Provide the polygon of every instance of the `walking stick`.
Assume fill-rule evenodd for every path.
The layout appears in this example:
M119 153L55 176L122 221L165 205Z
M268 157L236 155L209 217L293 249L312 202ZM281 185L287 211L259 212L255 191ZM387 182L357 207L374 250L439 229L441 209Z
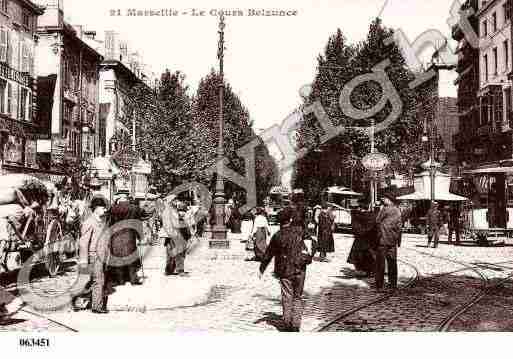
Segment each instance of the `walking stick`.
M137 249L141 265L141 270L143 281L145 277L144 268L143 259L141 254L139 246L137 246Z

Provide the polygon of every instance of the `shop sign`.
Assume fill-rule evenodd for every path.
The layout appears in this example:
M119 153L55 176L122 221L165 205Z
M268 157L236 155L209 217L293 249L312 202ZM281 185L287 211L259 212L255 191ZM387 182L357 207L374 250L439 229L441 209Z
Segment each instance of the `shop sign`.
M37 159L36 161L37 155L37 150L36 141L32 140L28 140L26 141L25 152L25 163L26 167L33 168L37 168Z
M60 137L56 137L52 139L52 147L51 151L52 157L52 161L57 164L62 164L64 161L65 152L66 152L67 143L66 139Z
M6 144L5 143L4 158L5 162L10 163L16 164L23 165L23 156L24 148L23 139L19 137L13 135L9 135Z
M381 171L385 169L390 163L390 161L386 155L382 153L376 152L367 155L362 159L362 163L364 167L368 170L373 171Z

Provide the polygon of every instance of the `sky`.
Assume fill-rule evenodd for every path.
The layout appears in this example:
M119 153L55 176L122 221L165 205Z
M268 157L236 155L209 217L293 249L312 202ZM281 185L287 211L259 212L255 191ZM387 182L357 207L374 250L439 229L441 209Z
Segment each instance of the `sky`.
M218 41L217 17L209 14L212 9L240 9L246 14L248 9L272 9L297 10L297 15L286 17L242 16L230 16L226 18L224 75L248 109L257 129L264 129L280 122L300 104L299 88L312 81L316 68L316 58L323 50L330 35L340 28L350 42L357 43L365 38L370 21L380 14L386 26L402 29L411 42L424 31L437 28L444 34L451 34L446 21L450 2L443 0L422 1L416 0L257 0L246 1L222 0L209 1L187 0L145 0L106 0L102 1L62 0L66 19L75 24L83 24L87 30L96 30L101 37L104 30L115 30L128 40L131 47L141 53L145 62L150 64L156 73L160 73L167 68L184 72L188 84L193 92L202 78L213 68L218 69L217 51ZM167 8L179 11L180 16L158 17L126 17L126 10L132 8L144 10ZM441 77L441 96L456 96L456 89L452 83L454 75ZM205 16L190 16L192 8L205 11ZM110 16L110 9L120 9L122 16ZM189 15L181 15L186 10Z
M281 122L301 104L299 89L313 80L316 71L317 57L323 51L329 37L340 27L349 42L356 43L365 39L370 22L379 15L387 27L403 30L411 44L424 31L435 29L450 38L450 29L447 23L451 1L443 0L420 1L414 0L253 0L248 1L222 0L176 0L172 2L165 0L106 0L102 1L63 0L65 18L73 24L83 24L86 30L96 30L100 38L105 30L115 30L128 41L131 48L137 50L157 74L167 69L183 72L193 94L199 82L213 68L218 69L218 19L211 11L240 9L245 16L226 16L224 69L225 77L248 110L256 130L263 130ZM179 16L155 17L131 17L126 15L127 9L158 10L163 8L177 10ZM273 9L297 11L297 16L280 17L247 16L248 9ZM456 87L452 84L457 75L453 73L440 73L440 95L456 97ZM283 185L288 185L291 171L285 171L282 178ZM192 16L192 9L205 12L205 16ZM122 16L111 16L111 10L119 10Z

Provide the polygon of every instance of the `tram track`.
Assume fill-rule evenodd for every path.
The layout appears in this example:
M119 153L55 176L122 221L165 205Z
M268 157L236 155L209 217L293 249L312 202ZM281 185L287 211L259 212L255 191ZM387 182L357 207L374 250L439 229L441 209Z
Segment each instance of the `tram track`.
M447 331L455 320L483 298L493 288L500 285L513 277L513 272L495 284L491 285L490 280L479 268L484 265L495 266L499 266L505 264L513 264L513 261L505 261L494 263L481 263L471 264L409 248L405 249L416 252L419 254L440 260L449 262L463 266L461 268L427 277L422 277L418 268L413 264L403 260L398 261L409 266L414 269L414 274L407 283L403 284L397 292L389 293L370 300L362 304L345 311L339 314L333 319L323 325L316 328L317 332L329 331L334 328L344 327L347 322L350 329L353 323L349 319L363 312L369 312L369 309L375 307L377 311L387 307L383 305L389 300L396 298L395 294L408 289L413 289L418 283L428 283L430 280L434 286L438 279L458 273L468 271L474 272L481 283L476 293L472 293L471 298L463 303L458 305L450 313L439 320L437 324L431 323L430 327L434 330L439 331ZM508 269L513 269L509 267L504 267Z

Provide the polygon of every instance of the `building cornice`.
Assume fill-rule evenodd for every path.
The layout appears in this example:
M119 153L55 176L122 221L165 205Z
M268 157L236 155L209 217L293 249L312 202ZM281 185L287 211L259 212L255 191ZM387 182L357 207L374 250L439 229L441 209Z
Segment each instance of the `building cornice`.
M32 11L33 11L33 13L37 15L41 15L44 13L45 9L45 7L44 6L40 6L36 4L29 0L16 0L20 3Z

